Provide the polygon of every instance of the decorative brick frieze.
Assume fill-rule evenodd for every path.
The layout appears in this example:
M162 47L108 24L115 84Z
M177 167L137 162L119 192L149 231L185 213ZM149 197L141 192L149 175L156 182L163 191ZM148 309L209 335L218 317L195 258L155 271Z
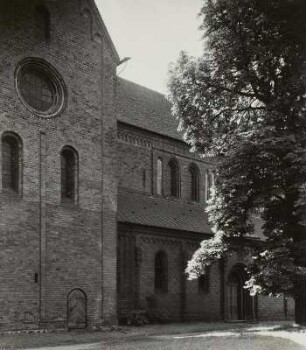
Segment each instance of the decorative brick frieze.
M153 145L152 146L152 141L141 137L132 133L131 133L124 131L118 131L118 138L119 140L133 145L136 147L141 147L143 148L152 149Z
M173 239L159 237L155 236L140 236L140 241L147 244L152 244L159 245L161 244L167 246L180 246L182 241Z

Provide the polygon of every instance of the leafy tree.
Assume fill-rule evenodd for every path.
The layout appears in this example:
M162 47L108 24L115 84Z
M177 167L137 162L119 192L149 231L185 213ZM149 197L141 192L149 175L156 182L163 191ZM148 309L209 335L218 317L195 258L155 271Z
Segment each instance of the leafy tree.
M306 231L302 221L305 217L306 163L306 0L206 0L201 10L203 24L205 51L202 57L196 59L182 52L177 62L170 70L169 90L174 114L179 120L186 139L193 149L203 155L212 156L216 159L216 186L207 210L214 235L212 239L203 241L186 268L191 279L205 273L205 267L245 243L245 239L254 234L254 223L252 219L254 212L263 220L262 232L264 239L254 252L254 263L250 268L250 279L247 283L251 293L277 294L281 292L296 298L296 320L301 323L306 321L306 294L305 289L306 261L303 243Z

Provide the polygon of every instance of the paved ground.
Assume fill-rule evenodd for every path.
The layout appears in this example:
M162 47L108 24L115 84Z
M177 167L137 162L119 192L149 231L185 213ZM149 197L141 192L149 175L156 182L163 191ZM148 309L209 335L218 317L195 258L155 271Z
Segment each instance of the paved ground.
M34 349L49 350L139 350L145 349L152 350L195 350L199 349L212 350L274 350L306 350L306 329L292 327L292 324L284 323L247 324L201 323L194 324L176 324L160 326L149 326L137 328L127 328L111 332L81 333L71 333L36 335L13 335L0 337L0 350Z

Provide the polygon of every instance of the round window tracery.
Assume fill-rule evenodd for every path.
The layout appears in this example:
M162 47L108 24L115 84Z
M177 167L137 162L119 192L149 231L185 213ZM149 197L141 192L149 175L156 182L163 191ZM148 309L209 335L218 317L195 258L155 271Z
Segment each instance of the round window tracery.
M39 116L50 117L57 115L64 107L65 95L65 91L64 84L57 71L53 67L43 60L33 58L22 61L18 67L16 73L17 89L19 97L26 107Z

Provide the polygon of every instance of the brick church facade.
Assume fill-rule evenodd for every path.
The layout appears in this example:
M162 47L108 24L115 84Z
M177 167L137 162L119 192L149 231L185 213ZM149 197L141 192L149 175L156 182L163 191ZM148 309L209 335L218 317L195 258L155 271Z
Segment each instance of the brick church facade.
M200 241L211 236L204 209L213 183L212 166L208 161L191 153L177 130L177 125L170 112L170 106L163 95L117 77L116 68L120 63L120 59L93 0L12 0L0 4L0 267L0 330L47 327L72 328L93 328L116 322L136 309L146 309L148 313L158 313L173 321L202 320L202 321L284 319L293 315L293 301L281 298L249 297L242 288L245 279L243 266L248 263L245 253L225 260L211 267L205 277L189 282L184 274L186 263L198 246Z

